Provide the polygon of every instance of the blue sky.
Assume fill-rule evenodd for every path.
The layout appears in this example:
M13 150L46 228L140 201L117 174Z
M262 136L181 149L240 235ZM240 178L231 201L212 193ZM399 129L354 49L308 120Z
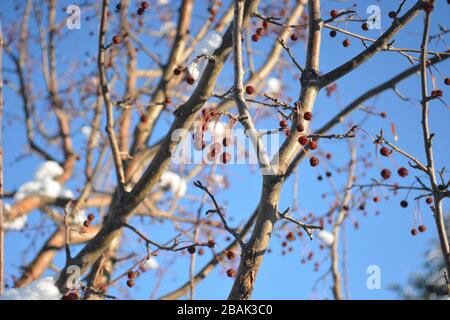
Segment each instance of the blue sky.
M432 216L422 200L420 208L427 231L414 238L408 233L413 224L413 194L409 195L411 205L405 210L398 203L407 195L404 191L378 204L367 203L367 218L355 209L346 225L347 261L350 297L356 299L392 299L398 297L387 287L392 283L405 283L409 273L419 269L423 260L423 255L431 241L438 238ZM266 256L258 277L253 295L253 299L292 299L331 298L330 290L331 280L330 276L318 284L316 292L312 292L315 281L325 273L331 263L325 251L319 250L317 241L297 240L293 245L293 253L281 255L281 240L274 235L271 243L272 253ZM317 129L337 112L362 93L410 66L406 58L396 53L382 52L354 72L337 81L338 95L326 96L325 91L321 92L315 105L312 129ZM419 104L401 101L393 91L387 91L375 99L368 100L364 105L373 107L388 114L388 118L371 117L361 126L373 136L383 129L392 141L391 122L395 123L399 138L397 145L424 160ZM21 101L11 89L5 88L5 121L3 134L5 191L14 190L32 177L41 160L36 157L20 157L26 149ZM226 206L227 212L233 219L232 224L241 223L252 213L259 199L261 179L258 173L244 165L229 165L219 168L219 172L229 175L231 187L217 195L217 200ZM73 68L74 59L87 60L85 52L96 55L98 19L90 8L85 15L93 16L87 22L84 15L81 30L63 30L64 37L58 40L58 74L64 87L65 73ZM6 279L18 274L18 266L30 261L45 239L53 230L50 222L40 212L34 212L29 219L29 228L43 224L42 231L37 236L32 232L9 232L6 238ZM306 162L299 165L300 181L298 199L300 207L299 216L312 212L318 215L325 213L330 204L321 198L321 194L333 191L326 181L318 182L316 176L324 173L324 168L313 169ZM430 126L435 133L434 148L437 167L450 166L447 137L450 117L448 108L437 100L430 103ZM326 72L348 60L363 49L360 42L353 38L349 49L342 46L343 34L333 39L328 36L328 30L324 30L321 55L320 70ZM358 168L358 183L369 183L371 177L377 177L382 166L395 171L396 166L407 166L405 159L397 155L390 159L380 159L380 165L373 155L375 146L358 138L358 155L365 156L370 152L373 168L364 172L363 168ZM225 299L233 282L225 276L225 267L219 267L196 288L198 299ZM188 255L179 255L161 285L156 296L169 292L187 279L189 259ZM416 19L395 37L395 47L419 48L423 23L422 13ZM373 3L381 7L381 30L370 30L364 34L374 38L391 25L387 13L397 7L400 1L358 1L358 11L365 17L365 9ZM123 295L121 288L113 288L112 293L121 297L145 299L149 298L155 284L154 272L149 271L138 279L136 288ZM131 221L143 231L161 242L171 238L176 233L170 225L157 223L142 223L139 218ZM333 166L342 166L348 161L347 144L342 141L321 141L322 150L333 153ZM14 11L16 1L6 0L0 3L0 15L4 28L20 19L24 8ZM432 16L431 35L438 32L437 24L446 25L449 7L444 1L438 1ZM299 88L293 68L281 74L286 96L297 100ZM413 76L397 86L403 95L420 100L420 78ZM368 290L366 268L372 264L381 267L381 290ZM79 118L72 126L77 151L82 152L85 141L78 129L90 119L89 113L84 120ZM167 58L167 45L144 36L143 43L163 59ZM124 244L127 249L145 256L145 249L130 232L125 232ZM281 209L292 205L293 178L289 178L284 187L280 205ZM193 33L200 27L205 16L202 0L196 0ZM322 1L322 10L324 17L332 8L347 9L353 2ZM153 141L163 136L172 117L167 113L159 123ZM224 89L232 82L232 72L228 63L218 82ZM145 27L158 30L160 24L154 11L148 10ZM65 19L64 7L70 4L84 5L79 1L59 1L56 21ZM69 186L74 189L83 183L83 169L80 163ZM297 60L303 63L305 55L304 43L297 42L293 48ZM272 128L277 126L278 119L274 116L257 123L259 128ZM32 78L35 88L43 88L43 79L38 70L33 70ZM95 64L88 67L78 66L79 72L71 73L69 77L79 77L95 69ZM339 174L333 169L334 182L341 190L346 178L345 174ZM12 68L11 59L4 57L5 78L17 81L6 69ZM449 102L442 77L433 69L439 87L444 90L444 101ZM34 33L30 52L34 59L40 60ZM303 265L299 262L312 249L315 253L313 262ZM443 76L449 76L449 61L437 65ZM206 255L197 258L198 270L212 257L208 251ZM365 112L356 112L350 117L356 124L367 116ZM255 52L267 49L268 39L253 45ZM172 261L173 253L165 253L158 257L161 264ZM445 43L432 42L429 50L447 50ZM141 53L139 66L143 68L151 66L151 61ZM179 1L172 0L165 10L170 10L175 16ZM360 25L355 24L339 26L360 33ZM188 194L200 196L200 192L190 184ZM61 155L55 146L45 146L60 159ZM55 261L55 265L62 266L65 257L61 253ZM395 176L393 180L407 184L413 181L412 175L403 182ZM224 237L220 235L216 241L222 246L227 245ZM331 130L340 133L347 129L343 125ZM313 264L320 261L320 270L315 273ZM359 221L360 228L356 231L351 221ZM254 62L258 66L262 61L256 53ZM195 210L198 205L186 202L186 206ZM409 8L414 1L408 0L404 7ZM122 270L130 266L130 262L121 265ZM34 18L30 23L36 33ZM37 106L45 110L45 105L41 103ZM388 194L384 191L377 190L380 195ZM120 93L122 88L119 84L116 88ZM373 214L378 209L380 216Z

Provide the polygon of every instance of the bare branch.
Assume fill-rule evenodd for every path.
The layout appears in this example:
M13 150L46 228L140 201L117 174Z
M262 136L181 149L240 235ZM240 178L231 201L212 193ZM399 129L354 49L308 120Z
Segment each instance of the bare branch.
M245 245L241 237L237 232L236 230L230 227L229 226L223 214L221 209L216 200L214 196L209 190L206 186L205 186L198 180L194 182L195 186L200 189L207 193L208 195L211 199L215 207L215 210L208 210L206 214L211 213L217 213L219 216L223 224L225 230L227 230L237 241L243 249Z

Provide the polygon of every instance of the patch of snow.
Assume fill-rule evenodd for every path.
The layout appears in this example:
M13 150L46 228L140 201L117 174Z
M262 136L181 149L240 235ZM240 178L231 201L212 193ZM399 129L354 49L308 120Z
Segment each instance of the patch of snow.
M222 42L222 36L218 33L214 31L211 31L198 43L191 58L193 59L201 55L211 55L215 50L221 46ZM200 77L205 68L207 64L207 59L203 57L200 61L191 63L187 67L189 72L192 77L196 80Z
M22 200L27 197L32 196L43 196L51 198L63 198L74 199L74 194L71 190L63 188L61 184L55 179L63 174L63 170L57 162L53 161L47 161L37 168L35 175L35 180L27 182L20 186L15 194L13 199L17 202Z
M41 182L41 187L39 191L39 194L46 197L54 199L58 197L62 191L62 187L60 183L50 178L49 178L39 182Z
M91 126L86 125L80 128L81 132L87 140L88 139L89 139L93 129ZM97 144L97 142L100 138L100 136L99 132L96 132L95 136L94 134L94 144Z
M158 269L159 268L159 264L156 259L155 257L151 257L147 259L143 265L144 270L154 269Z
M198 63L192 63L188 65L187 69L190 75L196 80L198 79L200 75L200 71L198 67Z
M92 128L93 127L85 125L87 126L83 126L81 129L82 134L88 139L92 132Z
M56 178L63 174L63 169L57 162L53 161L46 161L38 168L35 174L35 181L40 181L45 180L49 178L55 179Z
M272 77L268 79L267 84L267 93L272 94L276 94L280 93L282 87L282 83L281 82L278 78Z
M210 121L212 122L208 122L208 126L207 128L210 133L215 139L220 140L224 138L225 137L226 129L226 124L222 122L218 121Z
M324 230L320 230L317 234L317 238L321 240L326 246L330 246L333 244L334 240L334 235L328 231Z
M72 214L69 219L71 224L74 225L81 225L87 220L87 216L85 211L83 210L78 210L77 212Z
M228 183L227 184L227 179L223 175L215 174L210 177L211 184L212 184L215 186L222 188L226 188Z
M176 28L176 24L172 21L168 21L163 24L162 24L160 28L160 32L163 34L168 34L175 30Z
M159 185L162 188L168 189L175 195L182 197L186 194L187 188L187 184L185 180L177 174L173 172L169 171L166 171L162 174Z
M17 202L20 201L29 196L37 194L41 188L41 183L36 181L29 181L31 182L27 182L21 186L19 188L15 194L13 199Z
M55 279L52 277L47 277L36 280L26 287L22 288L12 288L6 291L3 296L0 297L0 300L60 300L62 296L58 289L55 285Z
M74 199L75 197L74 193L69 189L62 189L59 194L59 197L62 198L70 199Z
M18 231L22 230L25 226L27 221L27 215L25 215L18 217L12 221L8 221L4 222L4 226L5 230L14 230Z

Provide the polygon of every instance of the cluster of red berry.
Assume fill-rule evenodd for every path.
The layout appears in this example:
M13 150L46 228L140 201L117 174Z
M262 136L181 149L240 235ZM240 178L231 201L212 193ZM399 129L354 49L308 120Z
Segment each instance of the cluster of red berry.
M361 26L361 29L364 31L368 31L369 29L369 25L367 22L363 22ZM339 14L340 13L336 10L331 10L330 15L333 19L337 17ZM350 45L350 41L347 37L346 39L344 39L342 44L343 44L344 47L349 47ZM336 37L337 33L337 31L333 29L334 30L331 30L329 34L332 38Z
M173 74L176 76L180 75L181 74L186 71L186 69L179 66L178 66L173 70ZM193 85L195 83L195 79L191 74L187 74L186 80L185 80L189 85Z
M416 228L412 228L411 231L410 230L412 236L416 236L418 233L418 231L422 233L426 231L426 227L423 225L419 225L417 229Z
M135 281L137 274L138 273L131 270L127 272L127 283L126 281L127 286L131 288L135 286Z
M260 27L256 29L254 34L251 37L252 41L256 42L260 40L260 38L268 33L269 22L265 20L263 21L262 22L262 27Z
M223 4L219 1L212 5L207 8L207 10L210 14L209 21L213 22L215 20L217 13L217 8L216 10L215 5L216 3L219 7L220 6Z
M87 220L84 221L83 224L85 227L89 227L92 222L95 218L94 214L90 213L89 213L87 217Z
M222 113L218 112L214 109L208 109L206 108L202 110L202 126L200 132L195 132L192 137L194 141L194 146L197 151L205 150L206 144L204 138L204 134L209 128L208 124L215 119L219 119ZM209 161L213 161L217 156L217 155L221 154L220 158L223 164L228 163L231 159L231 153L224 151L222 153L222 149L231 146L233 142L233 138L231 136L227 136L227 132L225 132L225 136L222 139L221 143L217 142L217 140L213 130L213 140L207 157ZM233 126L235 122L233 119L228 125ZM215 124L213 123L212 127L214 128Z
M145 10L149 8L149 3L147 1L143 1L140 3L140 7L137 9L137 13L140 17L141 16L145 14Z
M299 144L303 147L308 147L310 151L311 150L315 150L319 147L317 141L310 139L307 135L303 135L298 138L298 140ZM316 167L319 163L320 162L318 158L314 156L311 156L309 160L310 164L312 167ZM312 112L307 111L303 113L303 119L306 121L311 121L313 117L313 116ZM303 124L299 123L296 127L297 131L300 132L304 132L305 128ZM285 124L280 122L280 126L282 127L281 124Z

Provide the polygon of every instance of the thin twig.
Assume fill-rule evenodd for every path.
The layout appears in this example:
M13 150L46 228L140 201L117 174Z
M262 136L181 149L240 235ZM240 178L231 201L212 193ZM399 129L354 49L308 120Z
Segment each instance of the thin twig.
M4 295L3 294L4 282L4 233L3 198L3 134L2 136L3 128L3 72L2 65L3 43L3 37L2 26L0 22L0 296Z
M279 38L278 39L278 43L283 47L290 57L292 61L301 72L304 72L304 70L302 66L298 63L289 47L287 47L283 39Z
M217 202L214 195L210 192L208 188L201 183L201 182L197 180L194 183L195 186L200 189L207 193L211 199L215 207L215 210L211 210L207 211L207 213L211 213L213 212L218 214L224 226L224 229L230 233L238 242L240 244L241 248L245 248L245 244L242 239L239 233L234 229L230 227L229 226L222 212L220 207Z
M101 21L100 25L99 38L98 65L100 85L107 113L107 123L106 130L108 134L111 149L113 156L117 176L119 193L123 193L124 189L125 179L122 161L122 157L114 130L114 122L113 105L110 98L105 65L105 53L106 49L105 44L107 24L108 8L108 0L103 0Z
M313 235L312 231L317 229L322 230L322 227L314 225L304 223L292 217L287 215L289 208L288 208L283 212L281 213L280 211L279 216L282 219L284 219L296 224L302 228L308 235L311 241L312 239L313 241Z

